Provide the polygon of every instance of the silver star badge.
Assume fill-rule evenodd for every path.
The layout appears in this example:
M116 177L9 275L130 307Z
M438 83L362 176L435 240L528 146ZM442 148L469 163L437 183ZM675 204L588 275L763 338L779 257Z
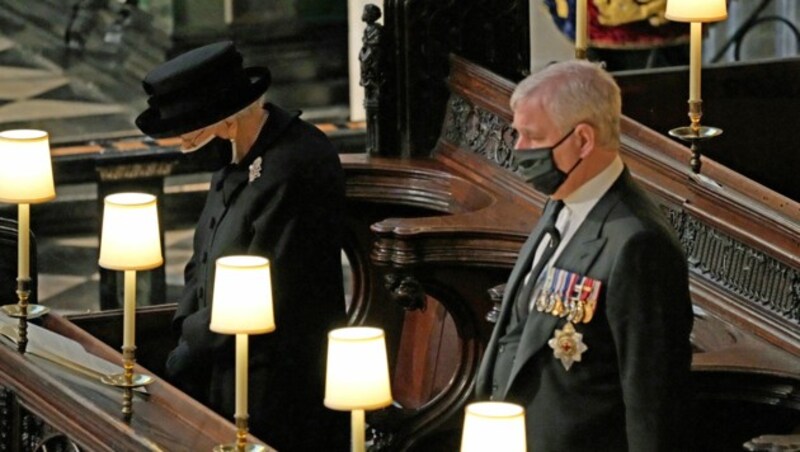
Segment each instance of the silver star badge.
M567 322L562 330L556 329L553 337L548 341L548 345L554 350L554 357L560 360L565 369L568 371L574 362L580 362L582 353L589 349L582 341L582 334L576 332L572 322Z
M249 182L251 183L255 180L261 177L262 167L262 157L257 157L254 161L249 167Z

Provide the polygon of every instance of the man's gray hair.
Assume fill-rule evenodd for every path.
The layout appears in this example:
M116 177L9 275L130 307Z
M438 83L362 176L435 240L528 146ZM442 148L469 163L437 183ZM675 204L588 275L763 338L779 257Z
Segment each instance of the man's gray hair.
M511 96L510 103L512 110L516 109L517 105L525 99L534 96L540 96L544 108L564 133L579 123L584 122L593 126L598 134L597 140L599 145L618 147L620 132L621 96L619 87L614 79L601 65L583 60L571 60L552 64L529 76L519 83Z

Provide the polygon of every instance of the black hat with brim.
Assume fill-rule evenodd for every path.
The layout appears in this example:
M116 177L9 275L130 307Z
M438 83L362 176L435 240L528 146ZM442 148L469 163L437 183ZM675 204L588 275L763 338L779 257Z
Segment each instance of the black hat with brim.
M148 102L149 108L139 115L135 122L142 132L154 138L177 136L212 125L238 112L257 100L269 87L271 80L270 71L264 67L243 68L243 59L231 41L223 41L194 49L178 56L158 66L149 72L143 81L144 90L149 95Z

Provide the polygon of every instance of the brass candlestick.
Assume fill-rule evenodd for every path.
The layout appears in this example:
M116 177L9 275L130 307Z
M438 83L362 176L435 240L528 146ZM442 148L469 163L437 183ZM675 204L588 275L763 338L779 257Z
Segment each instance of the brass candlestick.
M225 444L221 444L214 447L213 452L261 452L266 450L265 446L251 443L247 443L246 439L248 431L248 415L234 415L237 430L235 443Z
M702 100L688 100L689 110L688 115L692 124L688 126L675 128L668 131L669 135L690 143L690 148L692 152L692 156L690 160L690 168L694 174L699 174L702 164L699 142L708 139L713 138L722 134L722 129L708 126L701 126L700 122L702 115Z
M132 371L135 363L135 346L130 346L126 347L122 346L123 364L123 372L118 374L110 375L102 377L100 381L105 384L123 389L122 415L124 420L130 421L133 411L132 407L133 389L151 384L154 380L151 376L142 374L137 374Z
M689 117L691 122L691 126L675 128L669 131L670 135L690 143L692 154L690 165L692 171L695 175L699 175L701 164L700 141L716 137L722 133L721 129L700 125L700 120L702 116L701 85L702 55L702 23L724 20L727 16L727 7L726 0L707 0L701 3L694 0L668 0L666 5L665 18L673 21L690 23L689 88Z
M19 340L17 341L18 351L25 354L28 342L27 335L27 320L39 317L49 312L49 308L41 305L28 303L31 291L30 288L31 282L30 278L17 278L17 286L18 304L2 306L3 312L10 317L14 318L18 318L18 334Z

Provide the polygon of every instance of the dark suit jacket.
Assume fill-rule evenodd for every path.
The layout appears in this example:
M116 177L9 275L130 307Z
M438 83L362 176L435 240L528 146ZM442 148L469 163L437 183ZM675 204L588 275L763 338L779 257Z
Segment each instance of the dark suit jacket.
M521 250L519 259L508 281L500 315L484 356L477 379L476 395L519 403L525 407L529 451L643 451L684 450L679 442L688 437L681 424L686 417L681 411L686 401L691 357L689 336L692 326L692 312L688 286L688 271L684 253L664 215L634 183L626 169L589 214L553 265L603 282L595 317L588 323L574 325L589 350L567 372L547 344L556 329L562 329L567 320L533 309L518 342L508 340L507 332L514 331L518 319L512 312L517 289L530 267L524 264L542 234L541 225L537 226Z
M171 381L197 399L232 420L234 409L235 346L232 336L213 333L209 329L211 299L216 259L225 255L246 254L265 256L270 260L276 330L270 334L249 336L249 430L278 450L347 450L347 413L335 412L323 406L327 331L345 323L345 307L341 261L345 201L343 172L336 151L325 135L315 127L273 105L268 105L269 117L264 128L244 160L214 173L205 205L195 230L193 255L185 270L185 287L174 321L174 327L180 334L179 346L168 357L167 374ZM252 166L259 157L261 161L260 177Z

